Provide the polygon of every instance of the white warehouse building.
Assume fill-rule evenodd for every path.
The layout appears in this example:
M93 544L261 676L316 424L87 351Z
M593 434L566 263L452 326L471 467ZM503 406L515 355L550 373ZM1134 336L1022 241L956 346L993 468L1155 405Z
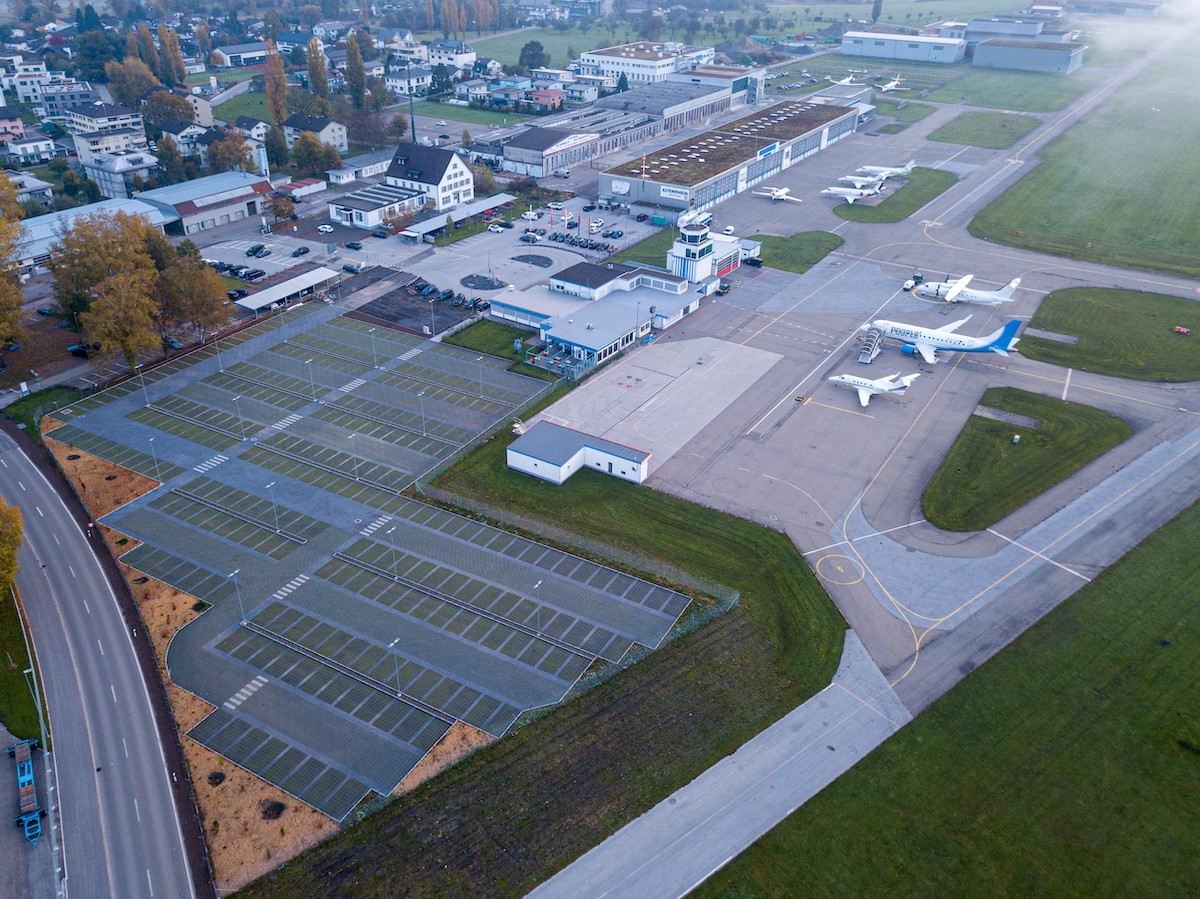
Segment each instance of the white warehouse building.
M952 63L962 61L966 51L966 41L961 39L919 35L906 35L866 32L848 32L843 35L840 55L925 62Z
M639 484L647 478L650 453L542 420L537 423L507 448L507 467L560 485L575 472L584 467Z

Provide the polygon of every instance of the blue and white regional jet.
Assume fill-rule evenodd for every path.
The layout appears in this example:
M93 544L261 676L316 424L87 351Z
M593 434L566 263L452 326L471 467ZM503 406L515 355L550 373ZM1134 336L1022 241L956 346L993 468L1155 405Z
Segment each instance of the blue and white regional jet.
M976 338L959 335L953 332L969 321L969 317L937 329L926 328L887 320L875 320L864 326L864 330L877 329L883 337L902 341L902 352L909 354L920 354L928 364L936 364L938 350L969 353L978 352L990 352L1005 356L1015 347L1019 339L1015 335L1023 322L1015 319L1010 321L1001 329L990 335Z

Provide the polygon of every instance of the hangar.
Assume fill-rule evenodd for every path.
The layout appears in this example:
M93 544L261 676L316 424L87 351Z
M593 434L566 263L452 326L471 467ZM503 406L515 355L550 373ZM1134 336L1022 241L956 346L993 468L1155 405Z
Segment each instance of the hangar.
M270 182L264 176L238 171L230 171L160 188L138 192L134 199L157 207L170 218L169 232L191 234L243 219L265 214L267 198L273 191Z
M703 210L736 195L856 131L862 110L805 102L785 102L599 173L599 196L601 200L654 205L683 210Z
M974 51L973 65L982 68L994 68L1067 74L1076 71L1083 63L1085 45L1076 43L1056 43L1028 40L990 39L976 45Z
M966 49L966 41L961 39L937 37L922 35L908 35L865 32L848 32L842 37L841 55L926 62L953 63L963 60Z

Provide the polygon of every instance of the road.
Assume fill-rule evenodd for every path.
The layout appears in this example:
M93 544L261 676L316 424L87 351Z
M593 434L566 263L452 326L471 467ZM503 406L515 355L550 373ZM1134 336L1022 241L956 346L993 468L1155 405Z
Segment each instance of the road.
M49 726L52 736L61 828L62 874L71 897L188 897L196 895L174 797L180 791L186 796L186 774L177 767L169 771L147 686L121 606L90 544L90 539L47 478L8 434L0 434L0 494L20 508L26 525L17 583L22 593L45 690Z

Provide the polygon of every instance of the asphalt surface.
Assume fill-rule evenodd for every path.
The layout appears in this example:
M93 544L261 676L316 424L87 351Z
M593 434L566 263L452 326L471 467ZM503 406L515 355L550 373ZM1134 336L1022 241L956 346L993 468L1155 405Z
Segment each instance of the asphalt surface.
M17 584L22 593L45 690L57 778L57 798L61 827L59 874L72 897L187 897L197 895L175 801L188 802L187 774L177 757L169 767L145 674L134 640L146 641L109 583L109 575L98 558L86 529L41 470L9 434L0 434L0 494L22 510L25 532ZM33 884L29 895L45 895L45 884Z

